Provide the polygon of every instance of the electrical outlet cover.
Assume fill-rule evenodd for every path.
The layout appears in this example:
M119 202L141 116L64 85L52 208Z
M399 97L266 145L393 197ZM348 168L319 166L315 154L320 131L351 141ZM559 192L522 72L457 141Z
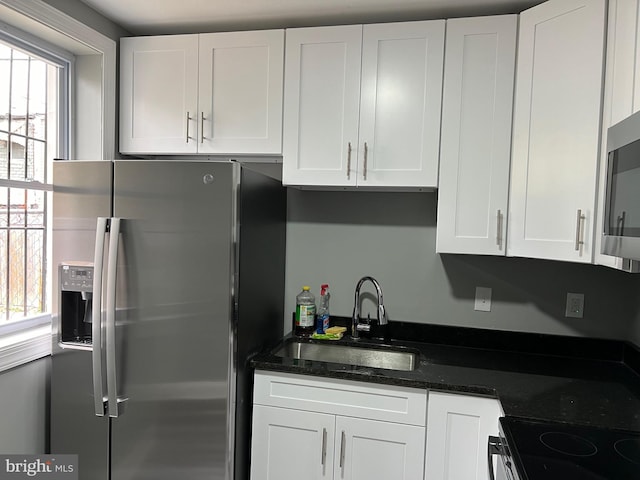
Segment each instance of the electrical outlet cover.
M580 293L567 293L566 307L565 312L565 317L578 318L583 318L584 308L584 294Z
M492 289L487 287L476 287L476 292L475 299L474 310L479 311L484 311L488 312L491 311L491 301Z

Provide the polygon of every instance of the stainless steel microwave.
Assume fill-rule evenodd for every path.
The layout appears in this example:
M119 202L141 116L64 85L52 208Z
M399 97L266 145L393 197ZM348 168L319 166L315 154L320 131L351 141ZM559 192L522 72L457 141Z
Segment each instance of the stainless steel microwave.
M608 157L607 162L604 222L602 242L602 253L627 259L640 260L640 111L616 124L608 129L607 144Z

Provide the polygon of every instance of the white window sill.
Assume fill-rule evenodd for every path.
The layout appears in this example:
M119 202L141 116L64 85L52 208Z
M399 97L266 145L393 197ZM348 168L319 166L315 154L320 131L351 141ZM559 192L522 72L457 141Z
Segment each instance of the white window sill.
M10 369L51 354L51 317L47 314L37 318L0 327L0 372Z

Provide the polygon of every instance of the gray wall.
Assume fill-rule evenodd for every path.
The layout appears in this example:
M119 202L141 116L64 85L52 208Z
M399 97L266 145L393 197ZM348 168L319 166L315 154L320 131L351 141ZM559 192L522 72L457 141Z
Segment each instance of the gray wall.
M33 454L46 453L48 433L49 391L50 357L46 357L0 373L0 406L2 410L0 417L0 451L4 454Z
M640 322L639 307L640 277L598 266L529 259L463 255L442 255L435 253L436 215L436 193L313 192L289 189L287 253L286 311L294 312L295 296L305 284L311 285L313 294L319 296L320 284L330 284L332 314L348 317L352 314L354 290L357 280L366 274L375 277L383 285L385 302L391 320L603 338L631 339L640 345ZM583 319L564 318L566 292L585 293L585 314ZM473 311L475 286L492 287L492 312ZM364 309L372 306L372 296L364 300ZM290 329L290 319L286 318L285 329Z

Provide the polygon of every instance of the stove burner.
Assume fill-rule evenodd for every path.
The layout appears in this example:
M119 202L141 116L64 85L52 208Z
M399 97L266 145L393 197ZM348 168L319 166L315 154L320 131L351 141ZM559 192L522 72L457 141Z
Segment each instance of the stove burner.
M614 448L617 453L626 460L636 464L640 464L640 439L636 438L630 438L626 439L619 440L614 444Z
M597 448L593 443L588 440L578 436L566 433L558 432L546 432L539 436L541 443L553 451L563 454L580 457L586 457L594 455L597 453Z

